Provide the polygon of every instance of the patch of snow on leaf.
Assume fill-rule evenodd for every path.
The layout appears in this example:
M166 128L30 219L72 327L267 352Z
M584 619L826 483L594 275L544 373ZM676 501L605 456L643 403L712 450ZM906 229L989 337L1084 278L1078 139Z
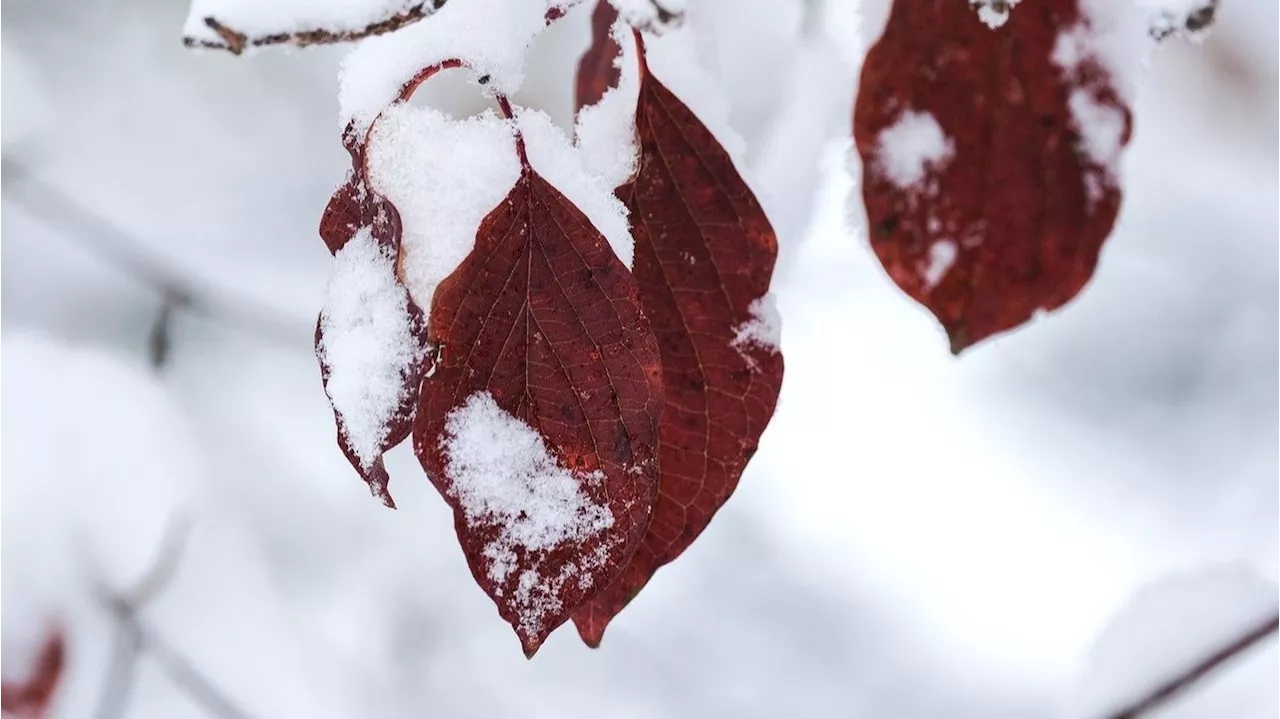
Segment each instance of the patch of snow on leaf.
M620 260L629 268L633 264L634 241L630 233L627 209L616 197L612 181L618 170L592 172L583 154L546 113L536 110L522 109L517 111L517 122L524 138L530 163L539 174L577 206L604 236Z
M582 488L604 481L602 472L575 472L561 466L537 431L500 407L489 392L477 392L447 416L442 448L446 456L451 495L455 498L469 524L497 527L497 536L485 547L484 554L489 561L488 577L496 586L505 583L516 568L520 552L549 551L568 543L581 544L613 526L614 516L607 506L594 503ZM545 576L535 568L523 570L517 580L516 597L525 631L536 634L547 615L561 610L557 595L562 584L580 568L568 564L554 576Z
M486 87L497 93L511 94L521 86L526 52L533 39L545 26L546 3L535 0L466 0L448 3L426 21L416 23L393 33L364 40L344 59L340 73L339 105L341 125L353 120L357 131L364 131L379 113L396 99L402 87L421 70L451 59L460 60L480 77L488 77Z
M929 169L941 169L954 153L954 145L931 113L906 110L894 124L880 132L876 154L876 159L880 168L891 182L903 189L918 186L924 179Z
M1082 146L1088 156L1096 163L1113 172L1117 167L1121 152L1126 124L1125 115L1114 105L1097 102L1089 91L1082 89L1076 89L1071 92L1068 99L1068 105L1081 136Z
M371 132L367 160L372 188L397 206L402 223L401 270L404 281L417 305L428 312L438 282L453 272L473 248L480 221L505 198L521 173L511 124L490 112L463 120L454 120L435 109L396 104L386 111Z
M1167 577L1141 588L1128 603L1108 624L1092 649L1089 665L1080 682L1074 716L1085 717L1108 716L1144 696L1232 642L1277 611L1277 586L1241 566L1222 565Z
M636 56L637 48L629 25L619 19L610 30L621 51L614 59L614 64L620 71L618 86L609 88L596 104L584 107L578 113L574 132L577 146L586 170L597 177L600 183L607 187L617 188L631 178L636 169L638 154L635 131L635 113L639 87L639 70Z
M322 337L318 350L329 372L326 390L336 411L341 418L345 437L349 446L367 470L379 456L392 420L407 391L402 378L423 351L412 333L408 292L397 280L394 257L378 244L367 227L361 229L336 255L320 320Z
M930 246L928 262L921 274L927 289L931 289L937 285L954 264L958 256L958 248L955 242L951 240L937 240Z
M737 328L733 346L741 349L748 346L752 346L775 352L780 350L782 324L781 316L777 308L776 299L772 293L767 293L753 302L749 307L752 318Z
M970 4L976 11L980 20L990 28L995 29L1004 25L1007 21L1012 8L1018 4L1019 0L970 0Z

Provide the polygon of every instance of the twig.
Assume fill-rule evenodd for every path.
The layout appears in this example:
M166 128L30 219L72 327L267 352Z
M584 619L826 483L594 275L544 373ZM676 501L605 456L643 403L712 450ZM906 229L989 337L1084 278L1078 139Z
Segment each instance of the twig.
M290 45L300 47L356 41L363 38L393 32L433 14L446 4L446 0L424 0L401 11L365 26L341 30L317 28L290 32L282 32L252 36L231 27L214 17L203 17L204 24L220 37L219 41L184 36L183 42L186 47L224 50L239 56L246 48L276 45Z
M22 163L5 157L0 163L5 199L14 202L34 218L136 280L170 302L167 315L158 319L166 333L174 311L184 309L210 320L241 330L277 345L295 348L310 346L308 329L249 298L235 298L233 294L210 286L207 282L185 275L142 248L142 243L71 196L30 173ZM147 348L154 361L156 350L155 327ZM168 345L161 350L167 354Z
M1158 707L1198 682L1225 663L1246 651L1258 643L1275 634L1280 626L1280 614L1276 614L1252 627L1242 635L1154 689L1148 694L1132 704L1113 713L1107 715L1107 719L1135 719Z

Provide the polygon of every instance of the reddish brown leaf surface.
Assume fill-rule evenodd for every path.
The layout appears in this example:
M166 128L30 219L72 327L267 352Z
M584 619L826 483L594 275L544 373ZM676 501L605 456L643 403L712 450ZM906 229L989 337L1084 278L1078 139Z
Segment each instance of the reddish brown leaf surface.
M912 297L929 308L947 331L954 352L1027 321L1038 309L1053 310L1073 298L1090 278L1101 246L1114 224L1121 194L1108 170L1089 156L1069 103L1073 92L1082 92L1092 107L1116 119L1118 146L1129 141L1131 116L1099 62L1087 57L1069 71L1054 63L1054 50L1060 34L1082 23L1077 0L1046 0L1018 5L1002 28L988 29L964 1L896 0L883 35L866 56L854 120L854 134L863 162L863 191L873 248L892 279ZM931 114L953 145L950 158L929 168L921 181L903 189L880 160L882 133L910 112Z
M0 684L0 707L5 715L25 719L39 719L47 715L54 693L57 688L64 668L66 651L65 638L61 630L54 630L47 635L33 666L28 669L24 680L15 682L6 681Z
M348 131L345 143L352 158L353 167L344 183L335 191L322 216L319 233L332 254L336 254L363 228L369 228L373 239L393 257L398 256L402 231L398 212L392 204L372 191L364 178L362 141ZM335 407L335 419L338 425L337 440L344 454L370 488L371 493L388 507L394 508L395 504L388 489L389 478L381 454L403 442L410 434L418 396L417 389L430 362L430 356L425 352L401 374L402 390L400 403L388 421L386 435L381 444L378 456L371 461L363 461L348 440L349 430ZM329 389L332 369L326 361L322 318L318 318L315 333L315 345L325 389ZM410 301L408 305L411 332L421 348L426 346L426 319L420 309Z
M589 645L598 645L609 621L626 606L659 567L675 559L693 542L732 493L774 411L783 374L783 358L775 346L742 340L741 330L758 321L752 308L768 291L777 252L776 236L766 216L723 148L697 117L647 70L642 70L636 124L641 153L638 174L617 193L630 210L635 246L634 272L644 312L655 328L661 354L666 397L660 428L660 488L651 523L639 550L618 580L573 617L580 634Z
M435 290L428 335L441 349L436 369L424 384L414 432L415 449L429 477L454 509L457 534L477 583L493 598L502 617L514 627L528 656L580 605L613 579L641 542L657 489L657 425L662 406L661 372L656 341L640 310L634 279L584 214L529 166L527 161L509 196L482 221L473 251ZM484 487L487 477L507 470L491 466L488 473L465 472L449 442L460 433L449 421L462 408L484 397L540 435L554 462L592 507L608 509L612 523L578 539L532 549L512 536L529 517L483 511L484 491L501 492L521 483L505 481L502 487ZM534 482L528 486L530 517L538 510L537 494L551 490ZM492 455L506 451L503 441L495 435Z
M592 42L581 58L577 67L575 90L575 111L598 103L607 90L618 83L621 71L614 64L620 52L620 47L611 35L611 27L617 18L617 12L607 0L598 0L591 19L592 29Z

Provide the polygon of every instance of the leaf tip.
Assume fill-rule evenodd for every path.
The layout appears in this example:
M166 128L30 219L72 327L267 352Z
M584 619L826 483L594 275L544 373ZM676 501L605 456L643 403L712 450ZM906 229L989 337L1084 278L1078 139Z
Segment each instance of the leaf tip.
M597 649L600 647L604 633L608 625L608 619L582 619L574 618L574 624L580 637L586 646L592 649Z

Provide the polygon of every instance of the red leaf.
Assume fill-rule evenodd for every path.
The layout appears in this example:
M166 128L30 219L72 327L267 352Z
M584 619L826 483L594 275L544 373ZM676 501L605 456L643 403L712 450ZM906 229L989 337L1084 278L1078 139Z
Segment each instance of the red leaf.
M1132 116L1098 59L1086 55L1068 69L1055 63L1055 49L1063 32L1088 30L1075 0L1045 0L1016 7L1003 27L989 30L963 1L896 0L883 36L866 56L854 121L855 142L863 160L863 191L873 247L890 276L906 293L932 310L949 335L953 353L1026 321L1039 309L1052 310L1072 299L1090 278L1102 244L1113 226L1121 198L1107 159L1096 156L1097 137L1083 133L1073 114L1073 104L1110 123L1113 153L1129 141ZM904 160L897 149L910 144L891 140L895 132L922 138L934 121L946 139L923 137L935 152ZM942 140L952 143L940 153Z
M772 312L766 296L777 254L776 236L762 208L714 136L681 101L643 67L636 120L640 149L639 173L617 193L630 210L635 246L634 272L644 312L654 326L660 348L666 397L660 428L660 488L651 523L640 548L617 582L574 615L575 624L586 643L597 646L609 621L626 606L659 567L675 559L696 539L734 490L774 411L783 373L783 359L776 347L752 335L762 313Z
M577 67L575 90L575 112L584 107L594 105L601 99L607 90L619 83L620 71L614 62L622 50L611 34L611 28L617 17L617 12L607 0L598 0L592 15L592 42L581 58Z
M641 313L634 279L584 214L529 166L518 138L524 170L509 194L481 223L473 252L435 290L428 335L441 348L435 371L424 385L414 429L414 447L430 478L454 510L456 530L473 575L517 633L528 657L582 603L609 583L634 552L646 528L657 486L656 443L662 391L658 351L652 331Z
M379 427L354 426L342 412L331 385L334 370L329 356L336 337L325 338L325 313L318 318L315 333L316 354L321 366L322 381L333 406L338 429L338 443L346 457L368 485L372 494L390 508L396 507L388 489L389 478L381 455L405 440L410 434L420 384L431 359L426 347L426 324L424 315L404 291L405 324L413 347L411 360L400 365L396 371L398 383L392 399L382 398L380 416L375 420ZM364 175L364 149L362 143L349 130L344 141L352 158L353 167L344 183L335 191L322 216L319 233L335 257L366 227L374 243L389 260L393 272L397 265L402 231L398 212L393 205L370 189ZM381 430L381 437L368 437L367 432ZM372 348L376 351L390 348Z
M64 669L66 649L64 633L56 628L47 635L33 666L24 682L0 682L0 708L5 714L28 719L38 719L46 714Z

